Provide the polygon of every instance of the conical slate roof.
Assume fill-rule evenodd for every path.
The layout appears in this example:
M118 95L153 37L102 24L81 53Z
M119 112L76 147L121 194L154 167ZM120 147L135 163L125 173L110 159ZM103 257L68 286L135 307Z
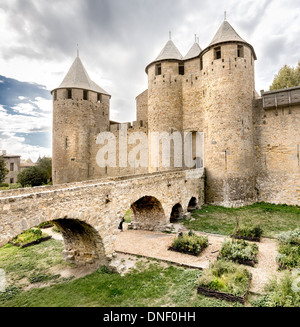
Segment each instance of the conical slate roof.
M228 21L224 20L211 42L207 48L220 43L233 41L234 42L240 42L245 43L250 46L250 47L253 51L254 57L256 60L256 55L254 50L252 46L238 35L238 34L230 24Z
M173 59L182 60L183 58L181 54L175 45L172 40L169 40L164 47L158 56L155 60L156 61L164 60L169 59Z
M218 43L232 41L247 42L241 38L234 29L229 23L229 22L225 20L221 25L218 30L213 39L209 45L209 46L214 45Z
M183 58L183 57L180 52L171 39L166 43L166 44L160 53L155 60L148 64L145 70L147 74L148 68L149 66L154 63L158 61L165 60L175 59L176 60L182 60Z
M200 45L196 42L195 42L186 55L183 59L185 60L193 58L198 56L201 52L202 51Z
M73 63L64 79L60 85L57 89L66 88L76 88L88 90L99 93L109 95L107 92L94 82L91 80L88 74L83 65L81 60L78 55L77 56Z

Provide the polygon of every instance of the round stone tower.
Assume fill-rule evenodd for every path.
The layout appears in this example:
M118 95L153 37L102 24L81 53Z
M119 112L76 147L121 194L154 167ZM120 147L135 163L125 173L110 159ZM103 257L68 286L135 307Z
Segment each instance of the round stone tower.
M200 65L202 84L202 97L204 112L205 151L206 183L206 202L227 206L237 206L252 203L256 200L253 133L252 104L254 96L254 63L256 56L253 47L239 36L229 23L225 20L220 27L212 41L207 48L203 50L200 56Z
M184 67L182 63L183 58L179 51L171 39L170 39L165 46L157 58L146 67L146 72L148 75L148 121L149 143L149 172L167 170L177 168L177 163L183 160L179 152L176 159L174 155L174 143L170 141L170 166L168 167L162 162L162 146L159 147L159 158L153 156L153 152L150 151L152 147L157 148L151 136L154 132L165 133L165 137L161 134L163 138L162 142L169 142L169 139L182 132L182 78L184 74Z
M52 174L54 184L57 184L82 181L92 179L95 168L96 159L91 157L91 148L96 145L95 137L96 133L101 130L108 130L109 124L109 109L110 95L104 90L90 79L78 55L77 56L70 69L60 86L51 92L53 99L53 124L52 147Z

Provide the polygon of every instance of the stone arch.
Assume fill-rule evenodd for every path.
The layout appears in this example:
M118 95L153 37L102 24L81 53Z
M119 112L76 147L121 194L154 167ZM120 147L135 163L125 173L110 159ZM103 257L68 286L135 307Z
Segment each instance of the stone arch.
M164 210L160 201L156 198L152 196L144 196L138 200L131 205L131 209L133 218L133 225L138 229L155 230L159 230L161 226L166 225L166 218Z
M192 197L189 202L188 205L187 211L189 211L189 212L198 208L198 202L196 197Z
M180 203L175 204L172 208L172 209L170 217L170 222L172 223L176 223L179 219L183 218L183 209Z
M65 248L63 252L63 258L68 261L76 264L77 265L95 264L98 266L103 265L107 265L107 258L105 254L104 244L101 237L99 233L96 229L87 223L78 219L62 218L64 219L56 219L52 221L58 228L62 233L65 245Z

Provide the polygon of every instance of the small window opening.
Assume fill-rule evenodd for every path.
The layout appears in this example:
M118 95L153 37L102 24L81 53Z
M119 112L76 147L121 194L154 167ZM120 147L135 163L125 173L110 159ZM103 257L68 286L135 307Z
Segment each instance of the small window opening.
M10 163L10 171L14 171L14 163Z
M102 95L103 94L99 93L97 95L97 101L98 103L102 103Z
M179 63L179 75L184 75L184 63Z
M201 56L200 61L200 71L203 70L203 59Z
M57 99L57 91L55 89L54 94L54 101L58 100Z
M72 99L72 89L67 89L67 99Z
M65 140L65 149L67 149L69 144L67 143L69 143L68 140L69 142L68 137L66 137Z
M13 184L14 182L14 178L10 178L10 184Z
M88 100L88 91L84 90L83 93L83 100Z
M244 57L244 47L242 45L238 45L237 48L237 56L240 57Z
M156 64L155 67L155 75L161 75L162 71L161 68L161 64Z
M216 60L221 58L221 47L218 47L214 48L214 59Z

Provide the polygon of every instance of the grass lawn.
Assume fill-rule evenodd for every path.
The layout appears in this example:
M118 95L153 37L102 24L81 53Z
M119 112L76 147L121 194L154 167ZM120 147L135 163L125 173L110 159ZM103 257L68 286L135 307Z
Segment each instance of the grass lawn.
M281 232L295 229L300 227L300 206L295 206L279 205L263 203L258 203L240 208L227 208L219 206L205 205L200 209L194 210L192 213L192 219L183 221L184 225L189 229L205 232L226 235L230 235L233 231L236 225L236 217L238 217L240 226L246 226L251 227L254 225L260 224L263 230L263 236L274 237Z
M228 302L206 297L197 293L198 280L203 273L199 270L186 269L160 263L156 260L138 260L136 267L123 276L100 267L96 272L77 279L72 277L64 278L58 272L71 266L62 259L63 242L52 239L42 243L22 249L9 244L0 249L0 268L5 271L7 280L6 291L0 293L0 307L30 307L74 307L79 306L84 307L93 306L106 307L163 306L170 307L174 306L185 307L242 306L238 303L232 304ZM200 210L196 210L192 212L193 221L184 221L185 226L192 230L228 235L232 233L235 227L237 217L239 217L240 226L251 226L260 224L264 232L263 236L274 236L283 231L293 230L300 226L300 207L298 207L260 203L240 208L226 208L206 205Z
M190 307L199 306L203 307L222 306L231 306L231 304L224 301L208 298L197 294L196 290L198 279L202 272L198 270L185 269L166 265L162 266L156 261L148 259L148 262L139 261L135 269L123 276L113 273L102 267L95 272L84 277L76 279L64 279L60 275L51 274L51 267L65 267L69 265L63 261L62 256L63 245L61 241L51 240L23 249L8 245L0 249L0 268L5 269L7 280L6 292L0 294L0 307L91 307L96 306L108 307L119 306L123 307L142 306L148 307L155 306L185 306ZM24 289L32 284L39 286L26 291ZM52 285L45 287L40 287L45 281Z

